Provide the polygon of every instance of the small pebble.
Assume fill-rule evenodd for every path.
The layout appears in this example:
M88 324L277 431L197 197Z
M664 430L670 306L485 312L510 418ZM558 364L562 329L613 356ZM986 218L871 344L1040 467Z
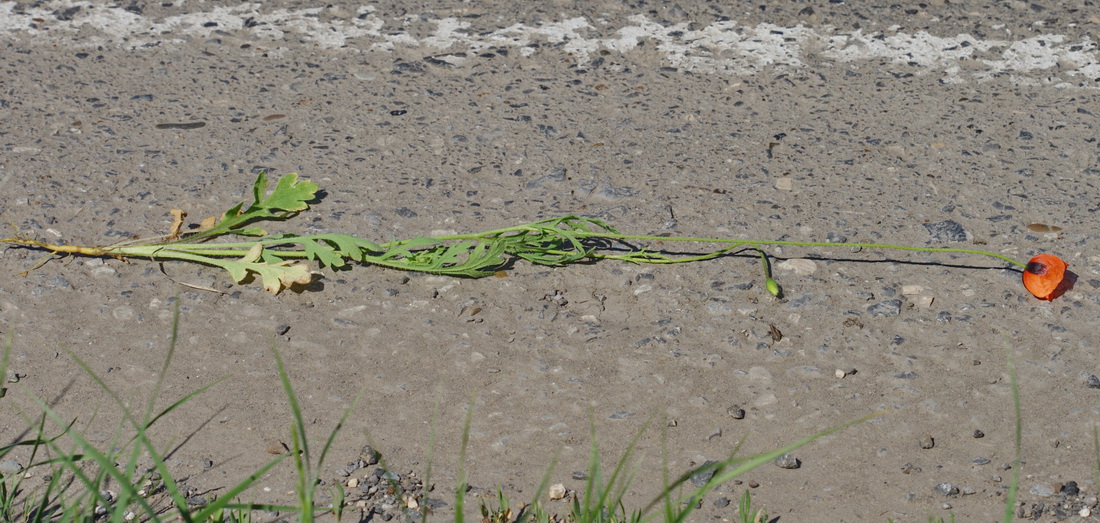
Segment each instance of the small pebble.
M789 259L791 260L786 260L776 265L777 268L793 272L799 276L803 276L811 274L816 271L817 265L814 261L807 259Z
M975 430L973 433L973 437L977 439L983 438L985 435L984 431L979 430Z
M728 414L735 419L744 419L746 414L745 410L736 405L728 408L727 411Z
M761 485L758 482L751 480L746 483L750 488L757 488Z
M921 439L919 444L922 449L930 449L934 447L934 438L929 434L925 434Z
M956 485L946 482L936 484L935 491L945 496L955 496L959 494L960 490Z
M276 330L277 335L284 335L289 331L291 327L290 326L286 324L282 324L277 327Z
M23 466L16 459L4 459L0 461L0 476L9 476L17 474L23 471Z
M774 460L774 464L780 468L787 469L796 469L800 467L801 463L797 458L790 453L785 453Z
M880 302L870 306L867 308L867 312L872 316L896 316L900 314L902 302L900 299L893 299Z
M1087 384L1086 382L1088 388L1100 389L1100 378L1094 375L1090 375L1087 379Z
M58 275L51 278L46 281L45 284L50 287L59 288L71 288L72 286L68 280L62 276Z
M970 240L973 236L960 224L952 220L948 220L940 222L927 224L923 224L933 241L942 242L965 242Z
M694 473L690 478L691 483L696 487L701 487L705 485L709 482L716 472L716 469L712 467L718 462L713 460L704 461L703 467L711 466L711 467Z
M565 498L567 493L567 488L562 484L560 483L549 486L548 493L549 499L554 500L560 500Z
M1054 491L1050 487L1041 484L1037 484L1030 489L1029 492L1034 495L1041 497L1049 497L1054 495Z
M1059 492L1067 496L1077 496L1080 492L1077 482L1073 481L1069 481L1063 485Z
M374 465L379 462L381 455L378 451L374 450L371 445L364 445L359 452L359 459L363 460L367 466Z
M714 500L713 504L717 508L724 508L730 504L730 500L725 497L721 497Z

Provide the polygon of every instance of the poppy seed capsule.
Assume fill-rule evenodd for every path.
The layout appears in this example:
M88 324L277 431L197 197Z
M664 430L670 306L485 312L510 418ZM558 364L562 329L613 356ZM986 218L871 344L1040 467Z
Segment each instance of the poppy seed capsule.
M1026 271L1039 276L1045 275L1047 271L1047 265L1037 262L1032 261L1027 264Z

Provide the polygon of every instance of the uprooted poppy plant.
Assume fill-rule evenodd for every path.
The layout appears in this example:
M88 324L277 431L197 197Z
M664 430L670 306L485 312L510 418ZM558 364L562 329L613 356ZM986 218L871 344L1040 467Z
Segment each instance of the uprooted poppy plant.
M1071 279L1067 277L1067 271L1068 263L1055 255L1043 253L1030 259L1023 273L1022 278L1024 286L1037 298L1050 301L1064 294L1070 285Z
M635 263L669 264L702 261L735 252L755 252L761 260L766 291L777 297L783 296L779 284L772 278L769 258L760 246L887 249L909 251L979 255L994 258L1024 269L1024 286L1039 299L1053 300L1071 288L1077 276L1066 270L1067 263L1052 255L1038 255L1027 264L998 253L966 248L922 247L877 243L846 243L641 235L623 234L599 219L570 215L477 233L422 237L378 243L346 234L271 234L253 224L262 221L284 221L308 210L318 198L318 186L291 173L281 177L269 195L266 173L259 173L253 187L254 203L240 202L219 217L210 216L195 227L184 228L185 212L172 209L172 224L168 235L143 239L132 239L106 246L80 246L51 244L20 235L0 239L0 243L43 249L51 252L24 275L57 254L182 261L222 267L240 284L259 277L267 290L276 294L285 288L306 286L317 276L308 261L339 271L353 264L371 264L395 269L474 278L497 274L518 259L545 266L561 266L585 260L617 260ZM723 245L716 250L696 254L663 252L646 248L646 244L658 246L673 242L709 243ZM209 241L221 237L244 237L243 241L217 242Z

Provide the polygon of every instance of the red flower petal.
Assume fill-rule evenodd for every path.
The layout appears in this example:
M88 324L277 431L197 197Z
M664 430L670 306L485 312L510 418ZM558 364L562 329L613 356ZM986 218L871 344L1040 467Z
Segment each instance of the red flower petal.
M1057 256L1050 254L1040 254L1030 259L1022 276L1024 287L1039 299L1052 300L1062 295L1067 288L1064 284L1066 269L1069 265Z

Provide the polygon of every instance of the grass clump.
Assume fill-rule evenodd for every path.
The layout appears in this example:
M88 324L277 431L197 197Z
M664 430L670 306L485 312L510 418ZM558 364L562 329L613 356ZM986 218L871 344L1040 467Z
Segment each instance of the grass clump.
M480 506L484 522L544 522L561 521L577 523L642 523L659 519L667 523L680 523L688 521L705 496L721 485L729 482L760 466L825 436L881 415L876 413L812 435L781 448L754 456L741 457L737 455L743 441L739 442L726 460L697 467L669 481L667 464L664 469L665 487L642 509L626 509L623 499L634 478L638 464L631 461L637 442L645 430L645 426L637 432L605 480L597 444L594 423L591 428L589 466L583 492L573 492L567 513L559 514L549 509L540 499L552 470L552 465L534 496L534 501L517 512L512 507L509 499L498 490L496 506L484 503ZM746 491L741 498L738 507L738 519L744 523L767 521L767 512L752 507L750 494ZM693 487L690 482L701 475L710 478L701 486Z
M338 491L331 507L314 507L314 494L317 484L316 470L320 468L340 425L332 431L316 463L312 463L301 414L280 357L276 354L278 372L290 401L294 424L291 429L292 451L276 457L243 480L215 497L190 495L182 484L173 477L166 464L165 457L149 436L150 429L159 421L223 380L218 380L185 395L164 408L156 409L162 386L175 350L179 321L178 299L168 351L144 409L137 413L82 360L70 353L76 363L112 401L123 418L107 444L98 447L76 428L77 420L68 420L39 398L32 398L41 414L33 419L22 415L31 428L16 442L0 447L0 461L8 464L0 476L0 521L46 522L51 521L128 521L249 522L254 511L295 513L300 521L311 521L316 513L331 512L339 518L343 503ZM298 505L244 503L236 501L261 478L287 457L293 457L297 479ZM10 337L0 359L0 375L6 376L11 343ZM28 465L24 468L15 460L17 451L29 447ZM43 478L44 482L33 486L28 484L33 477ZM143 456L152 462L151 466L141 467Z

